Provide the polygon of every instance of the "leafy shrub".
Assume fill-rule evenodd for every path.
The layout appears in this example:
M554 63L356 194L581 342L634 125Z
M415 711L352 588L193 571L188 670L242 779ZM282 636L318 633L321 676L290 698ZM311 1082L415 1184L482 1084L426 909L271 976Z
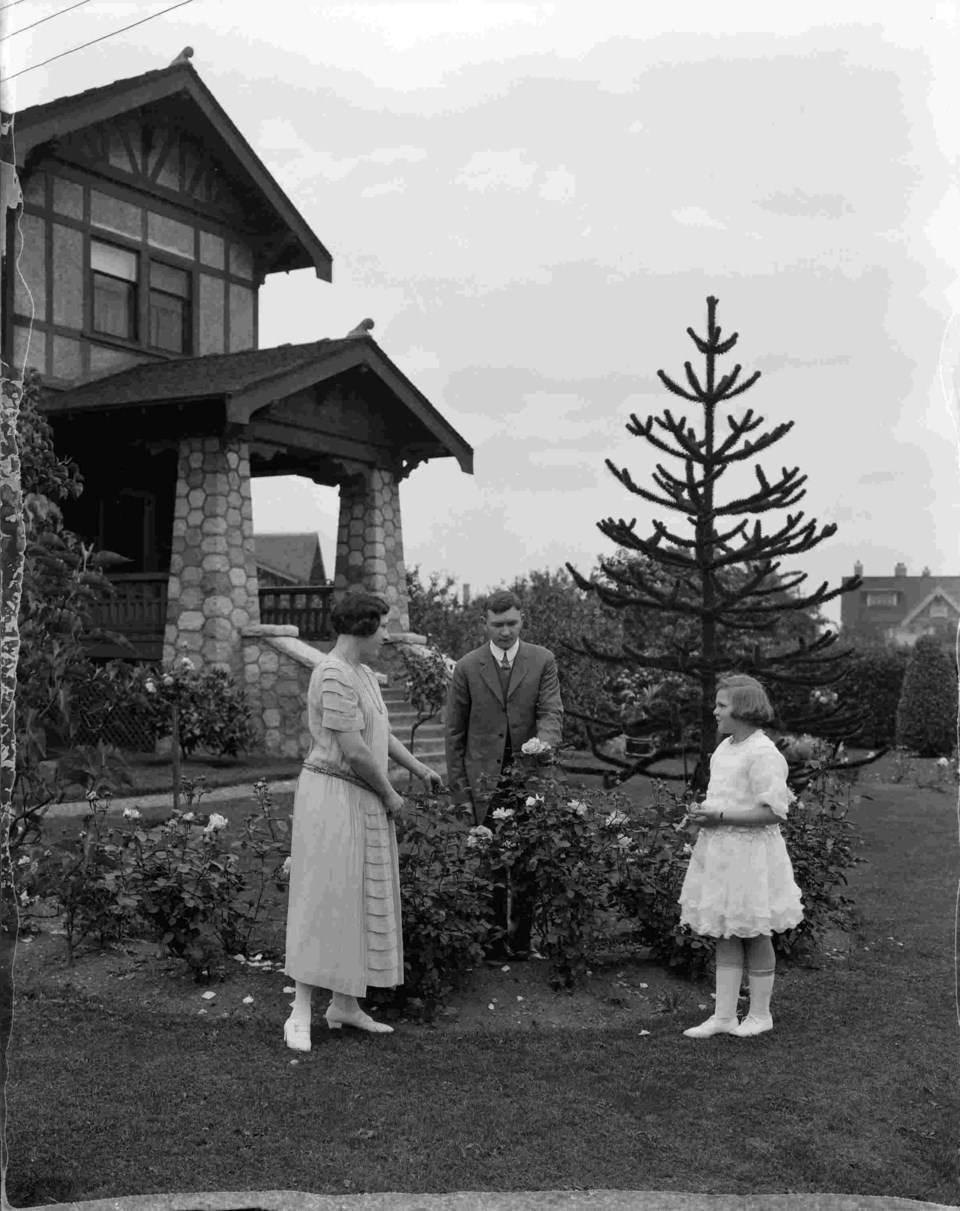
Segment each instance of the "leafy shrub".
M227 671L217 668L196 669L189 657L181 657L170 667L158 669L139 667L130 690L130 700L149 713L158 739L172 734L172 707L177 704L180 746L183 754L188 756L200 748L216 753L234 756L252 747L257 739L246 695Z
M956 746L958 697L956 668L936 638L922 635L916 642L905 674L897 714L897 744L913 751L920 757L950 756Z
M857 745L875 749L893 744L895 740L897 710L909 657L909 648L872 642L855 646L845 666L843 674L836 687L842 704L849 707L858 706L864 708L865 718L863 730L857 738Z
M167 953L183 960L200 980L224 954L247 953L253 931L261 923L270 884L281 895L286 887L287 822L276 818L270 792L263 781L255 785L259 808L244 819L239 837L224 851L223 833L228 821L215 813L208 816L193 810L204 794L202 785L184 779L186 809L149 828L137 809L125 809L121 818L108 826L109 801L89 792L90 812L78 837L54 846L37 845L23 851L14 868L18 898L23 911L33 906L34 915L49 915L46 910L63 919L70 963L80 942L92 937L101 946L129 934L153 937Z
M459 984L466 973L481 961L488 930L488 882L481 876L479 854L469 846L467 828L460 810L419 794L405 796L408 806L415 809L397 822L404 959L404 984L396 990L371 990L374 1000L403 1005L430 1016Z
M65 780L61 757L79 741L79 727L74 701L78 689L97 685L104 675L87 657L83 638L106 634L94 628L94 616L99 599L112 591L103 570L126 561L111 552L97 552L64 527L60 505L82 494L82 478L74 464L55 455L50 424L38 407L41 377L30 370L25 375L17 423L24 511L25 544L22 591L18 620L20 638L15 695L16 731L16 761L9 834L12 851L40 837L42 815L49 805L64 798Z
M425 645L401 644L395 649L403 671L405 690L416 712L416 718L412 726L407 747L412 753L417 730L422 724L438 716L445 706L449 684L448 668L452 673L452 658L446 656L432 642Z

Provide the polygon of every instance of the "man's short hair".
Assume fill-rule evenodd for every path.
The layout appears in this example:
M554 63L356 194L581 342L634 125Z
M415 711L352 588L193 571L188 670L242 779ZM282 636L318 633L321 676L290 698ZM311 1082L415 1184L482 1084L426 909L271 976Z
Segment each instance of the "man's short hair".
M509 590L498 590L490 595L485 602L485 614L502 614L513 608L522 611L522 602L518 595Z
M379 630L381 618L390 612L390 606L384 599L374 594L363 592L346 592L342 598L333 605L330 617L331 625L338 635L350 635L358 637L368 637L373 635Z

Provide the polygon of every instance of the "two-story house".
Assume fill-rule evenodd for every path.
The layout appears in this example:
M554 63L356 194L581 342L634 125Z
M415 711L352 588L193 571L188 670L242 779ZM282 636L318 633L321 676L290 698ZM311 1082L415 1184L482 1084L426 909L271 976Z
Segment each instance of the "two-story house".
M344 338L258 349L258 291L268 275L306 268L330 282L332 258L189 63L181 57L168 67L26 109L15 116L17 168L24 199L21 213L8 216L2 297L4 360L43 373L44 401L60 449L77 460L86 480L83 496L64 510L68 527L127 558L104 622L130 636L144 660L179 656L231 669L261 701L267 748L277 749L303 677L290 667L291 628L265 629L260 614L250 488L252 476L297 474L340 489L340 510L333 588L367 587L390 600L392 630L408 629L398 484L418 465L432 458L454 457L465 472L472 472L472 449L372 339L367 321Z
M898 643L910 646L922 635L934 635L951 651L955 648L960 616L960 577L934 576L927 567L918 576L908 576L905 563L897 563L893 576L863 576L863 564L856 562L853 575L864 578L859 589L841 596L841 626L843 634Z

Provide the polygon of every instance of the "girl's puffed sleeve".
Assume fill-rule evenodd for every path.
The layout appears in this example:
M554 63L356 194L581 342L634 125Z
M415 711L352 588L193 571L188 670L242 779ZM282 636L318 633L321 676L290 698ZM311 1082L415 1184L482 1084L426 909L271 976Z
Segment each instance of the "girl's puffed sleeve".
M760 751L751 763L748 777L750 792L754 797L755 805L765 804L771 808L777 816L786 820L790 803L796 798L787 785L788 765L782 754L774 748Z
M320 679L320 687L321 722L323 727L330 730L342 732L353 732L362 731L364 727L364 720L359 702L359 695L350 682L347 674L333 665L323 667Z

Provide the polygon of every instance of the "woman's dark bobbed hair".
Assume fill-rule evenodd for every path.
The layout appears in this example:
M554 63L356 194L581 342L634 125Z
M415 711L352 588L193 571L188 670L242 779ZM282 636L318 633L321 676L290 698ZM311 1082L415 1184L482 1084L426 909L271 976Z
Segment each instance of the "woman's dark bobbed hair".
M333 606L331 612L331 624L338 635L350 635L363 638L374 635L380 627L381 618L389 613L390 605L378 595L364 592L347 592Z

